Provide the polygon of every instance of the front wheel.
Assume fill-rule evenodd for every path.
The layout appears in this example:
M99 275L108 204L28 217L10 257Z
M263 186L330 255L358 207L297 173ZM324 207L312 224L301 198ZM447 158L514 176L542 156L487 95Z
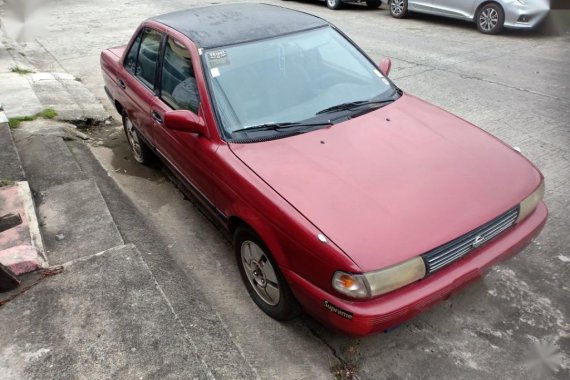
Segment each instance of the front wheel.
M250 229L246 227L239 227L234 234L234 246L237 262L241 276L250 296L259 308L272 318L282 321L293 319L300 314L300 309L277 265L263 241Z
M501 6L495 3L491 3L482 7L477 14L476 19L478 29L481 33L494 35L499 33L502 31L504 23L504 12Z
M371 9L375 9L381 6L382 2L381 0L366 0L366 6Z
M326 0L326 4L329 9L336 10L342 7L342 1L340 0Z
M391 16L398 19L405 18L408 14L408 1L406 0L390 0L390 4L389 8Z

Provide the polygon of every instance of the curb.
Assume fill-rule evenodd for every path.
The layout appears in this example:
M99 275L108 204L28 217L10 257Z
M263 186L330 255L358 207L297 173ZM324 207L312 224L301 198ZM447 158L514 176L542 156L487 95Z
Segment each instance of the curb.
M8 123L9 121L9 120L5 114L2 104L0 104L0 124Z
M38 222L34 205L30 189L27 182L17 182L13 185L0 188L0 214L9 213L21 216L21 223L2 232L0 236L0 263L11 270L15 275L19 275L37 270L48 266L47 260L44 254L44 245L40 234Z
M19 214L24 222L1 233L0 238L0 263L17 275L34 271L48 266L48 261L45 252L31 190L27 181L16 181L13 185L0 188L0 215L7 213ZM0 104L0 126L9 128L8 120ZM16 153L14 158L21 168L21 164L19 154L14 144L14 149ZM12 144L14 139L10 136Z

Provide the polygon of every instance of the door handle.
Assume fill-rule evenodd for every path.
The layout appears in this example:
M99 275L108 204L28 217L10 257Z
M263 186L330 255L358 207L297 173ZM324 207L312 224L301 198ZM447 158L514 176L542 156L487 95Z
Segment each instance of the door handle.
M155 111L153 111L152 114L153 121L154 120L160 124L164 123L163 122L163 120L161 116Z
M121 79L118 80L119 88L120 86L123 90L127 88L125 87L127 87L125 82Z

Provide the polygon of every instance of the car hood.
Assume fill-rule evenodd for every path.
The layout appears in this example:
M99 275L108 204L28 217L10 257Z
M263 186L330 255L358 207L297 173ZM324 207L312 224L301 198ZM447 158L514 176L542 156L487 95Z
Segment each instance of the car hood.
M338 246L364 271L376 270L424 253L477 227L515 206L538 186L542 175L529 161L494 137L461 119L410 95L403 95L399 100L385 107L331 127L287 138L248 144L229 144L235 155Z

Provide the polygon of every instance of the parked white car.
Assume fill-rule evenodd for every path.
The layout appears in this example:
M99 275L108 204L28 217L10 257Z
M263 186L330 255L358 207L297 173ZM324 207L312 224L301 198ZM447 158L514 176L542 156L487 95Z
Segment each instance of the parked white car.
M505 28L531 29L537 26L547 15L550 9L549 0L431 0L390 0L389 11L394 18L405 18L409 12L414 12L430 14L466 20L475 22L480 32L487 34L497 34Z

